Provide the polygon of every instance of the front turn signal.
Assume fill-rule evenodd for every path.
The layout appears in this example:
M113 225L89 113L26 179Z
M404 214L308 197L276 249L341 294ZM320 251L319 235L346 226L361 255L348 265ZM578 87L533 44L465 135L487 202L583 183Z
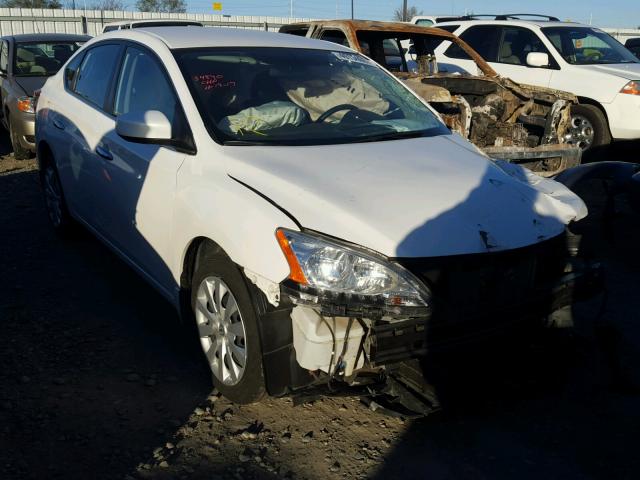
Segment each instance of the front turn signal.
M625 85L620 91L620 93L635 95L640 95L640 81L631 81Z

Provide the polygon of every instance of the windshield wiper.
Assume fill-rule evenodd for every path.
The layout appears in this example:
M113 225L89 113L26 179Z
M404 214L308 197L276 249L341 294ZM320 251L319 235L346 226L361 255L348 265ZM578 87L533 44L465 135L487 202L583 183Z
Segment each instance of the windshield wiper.
M365 137L359 138L355 138L351 141L354 143L361 143L381 141L402 139L415 138L426 136L424 131L406 131L402 132L396 131L374 135L370 135Z

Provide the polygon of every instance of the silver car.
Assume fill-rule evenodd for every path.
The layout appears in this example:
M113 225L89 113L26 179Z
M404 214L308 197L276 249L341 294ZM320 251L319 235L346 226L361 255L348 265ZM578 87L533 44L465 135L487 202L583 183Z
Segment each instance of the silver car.
M2 108L0 112L2 123L9 133L16 160L30 158L35 150L35 133L34 92L42 87L48 78L57 72L80 46L92 37L84 35L56 34L24 34L0 37L0 96Z

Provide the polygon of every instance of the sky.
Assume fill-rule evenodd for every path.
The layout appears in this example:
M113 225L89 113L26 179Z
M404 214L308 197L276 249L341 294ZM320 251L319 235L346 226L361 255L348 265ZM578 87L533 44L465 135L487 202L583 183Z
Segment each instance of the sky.
M454 14L461 15L467 12L492 14L503 13L537 13L555 16L563 20L571 20L588 24L592 18L592 25L603 27L636 28L640 26L640 3L636 0L570 0L562 2L555 0L537 0L534 7L523 6L523 2L512 0L445 0L441 1L409 0L409 5L415 6L426 15ZM221 0L223 7L222 14L235 15L252 15L288 17L293 3L293 16L311 18L348 18L351 14L351 0ZM402 0L354 0L355 17L364 19L391 20L394 9L402 5ZM214 13L211 0L187 0L188 11L192 13Z

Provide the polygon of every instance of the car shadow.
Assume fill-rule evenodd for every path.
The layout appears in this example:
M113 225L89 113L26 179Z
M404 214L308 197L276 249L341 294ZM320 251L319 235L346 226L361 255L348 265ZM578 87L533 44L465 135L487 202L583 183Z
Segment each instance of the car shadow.
M0 458L3 478L123 478L153 459L154 450L173 440L198 406L205 408L212 389L208 368L203 364L195 332L182 326L172 306L105 247L81 229L75 239L62 241L52 232L43 206L37 171L0 176L0 189L3 207L0 211L0 265L4 280L0 295L0 320L3 332L0 338Z

